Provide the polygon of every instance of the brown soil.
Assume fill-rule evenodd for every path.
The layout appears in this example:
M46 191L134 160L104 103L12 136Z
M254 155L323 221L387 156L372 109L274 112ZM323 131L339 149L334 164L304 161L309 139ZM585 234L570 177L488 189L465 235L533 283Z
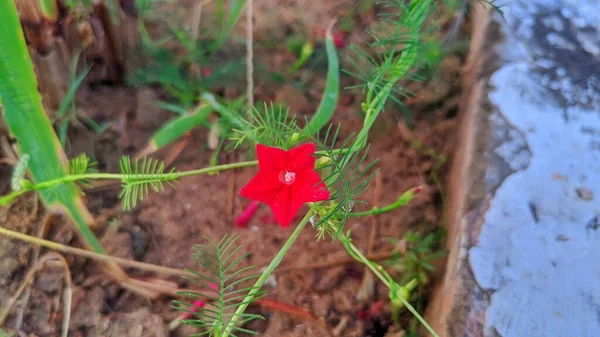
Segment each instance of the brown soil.
M116 196L119 187L110 185L86 192L88 205L99 221L104 244L112 255L175 268L199 268L189 259L193 245L207 242L205 237L217 240L227 233L240 234L239 241L251 255L247 263L262 267L267 265L294 228L282 229L264 219L270 212L263 206L246 228L237 228L231 220L249 203L236 193L255 172L253 168L211 176L196 176L183 179L176 189L168 189L163 193L150 195L132 212L122 212ZM444 184L447 164L438 172L433 172L438 160L425 150L433 149L436 154L447 157L452 155L459 82L458 78L462 61L457 54L446 56L435 79L410 87L415 97L408 102L416 123L413 129L408 130L392 107L387 110L371 132L370 160L379 158L380 176L362 198L369 203L361 208L391 204L404 191L420 185L424 188L408 206L378 217L378 234L372 243L373 253L386 252L393 248L387 238L402 238L407 229L429 232L443 224L443 192L434 181L436 177ZM299 317L286 310L277 310L267 301L251 308L268 319L250 325L264 336L383 336L400 336L401 327L392 326L387 290L378 283L372 296L360 302L357 298L365 268L354 263L325 268L305 269L277 273L267 289L266 300L307 310L316 318ZM179 315L170 306L170 299L164 298L151 302L121 289L105 278L95 262L71 256L68 260L73 276L73 298L70 336L185 336L195 331L186 326L169 332L166 325ZM92 118L115 121L113 128L100 135L76 126L70 131L69 156L84 152L94 156L103 171L117 171L120 155L134 153L142 148L152 132L172 115L149 104L163 94L158 90L115 87L97 87L82 90L78 98L79 108ZM24 313L19 329L33 336L58 336L62 317L62 271L50 267L40 272L30 290L28 305L23 309L18 302L7 322L8 327L15 329L20 311ZM28 194L9 207L0 208L0 226L35 235L43 223L51 224L49 239L71 245L78 245L76 235L60 216L47 220L36 213L37 198ZM24 279L34 254L29 245L0 237L0 305L4 306ZM259 98L284 102L300 113L314 111L324 82L322 72L301 74L301 80L311 87L305 91L287 85L276 89L265 84L257 89ZM315 240L316 232L309 227L302 234L280 267L304 266L317 262L335 261L348 256L340 244ZM193 131L188 143L172 164L181 171L207 166L212 152L206 148L207 129L200 128ZM344 136L359 129L363 121L358 114L359 93L343 91L334 122L342 122ZM349 221L347 226L359 248L366 252L374 219L368 217ZM174 149L169 147L152 156L165 160ZM232 162L237 155L224 153L219 159L220 163ZM1 171L0 185L5 193L8 171ZM376 314L365 317L364 313L378 306L384 304ZM171 280L182 286L187 284L175 276ZM228 199L233 201L233 208L228 210ZM132 269L132 275L146 275ZM404 312L402 323L411 315Z

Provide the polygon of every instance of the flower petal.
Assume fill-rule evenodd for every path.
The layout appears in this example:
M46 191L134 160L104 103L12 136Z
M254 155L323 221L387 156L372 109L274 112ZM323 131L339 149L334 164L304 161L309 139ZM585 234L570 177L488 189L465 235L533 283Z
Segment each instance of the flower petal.
M278 174L284 167L287 157L287 152L279 148L266 146L261 144L257 144L256 149L258 161L259 170Z
M315 143L307 143L302 145L295 147L287 151L287 161L288 165L286 168L295 172L307 171L308 170L313 170L315 165Z
M279 181L278 176L260 171L259 173L250 180L247 185L243 187L240 191L241 195L249 199L267 203L267 204L272 202L278 192L279 188L282 185Z
M304 203L297 194L293 192L292 188L284 185L276 196L273 200L269 205L277 221L282 228L288 227L291 223L298 212Z
M331 196L329 191L327 189L325 184L318 173L314 171L305 172L297 178L297 180L294 186L294 190L303 203L309 202L324 201L330 199Z

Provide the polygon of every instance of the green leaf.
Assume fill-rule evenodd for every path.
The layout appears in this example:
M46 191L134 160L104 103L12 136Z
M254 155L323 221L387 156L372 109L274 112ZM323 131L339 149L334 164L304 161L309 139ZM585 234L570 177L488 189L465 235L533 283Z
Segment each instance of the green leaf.
M180 105L175 104L161 101L157 101L153 103L156 107L176 113L180 115L184 115L188 114L188 110L184 107Z
M191 271L196 277L186 279L198 284L206 292L202 295L190 292L181 292L177 294L193 299L201 299L206 305L190 319L181 322L184 324L203 328L208 331L195 335L204 335L219 336L231 319L235 316L240 324L232 328L232 332L253 334L255 332L242 327L243 323L256 319L263 319L259 315L248 313L234 313L235 309L250 302L246 299L248 292L257 290L254 286L246 287L240 285L257 279L260 275L248 274L250 270L256 268L252 266L240 267L248 258L248 253L241 253L241 247L235 243L240 236L225 235L220 241L214 241L207 237L208 244L194 246L193 260L201 265L203 272ZM190 303L179 301L173 301L173 307L178 310L190 312L191 307ZM263 296L264 292L258 291L257 297Z
M3 18L3 22L0 26L0 102L4 108L4 117L10 131L18 141L18 145L21 155L26 154L30 156L28 167L35 182L40 182L63 177L68 173L67 160L51 123L44 111L41 102L41 97L37 89L37 83L14 1L0 1L0 12ZM79 232L85 239L87 244L97 253L106 253L88 226L93 219L85 207L77 188L74 183L64 183L51 190L40 191L43 202L51 209L60 208L72 219Z
M246 0L229 0L229 10L226 24L221 32L218 43L215 49L217 51L229 36L237 23L241 15L243 9L246 3Z
M201 95L201 101L209 105L216 111L219 113L220 117L227 121L232 127L242 130L248 130L248 126L247 123L241 115L231 110L226 106L218 102L214 95L210 93L206 92Z
M151 147L155 151L165 146L182 137L184 134L205 122L212 111L212 107L208 105L202 105L192 113L175 118L164 124L152 137L150 141Z
M357 141L354 145L353 152L362 149L367 143L368 133L386 104L388 97L397 100L393 93L397 92L396 83L410 74L417 64L420 47L420 35L424 24L434 11L434 6L438 3L431 0L412 0L408 2L394 1L387 1L388 7L395 7L395 13L381 18L382 24L368 29L368 33L372 36L374 42L369 45L370 50L384 50L373 57L371 53L354 46L354 50L358 57L364 59L367 64L375 65L375 70L370 74L366 73L361 65L353 61L359 76L366 81L367 94L362 109L365 115L363 127L357 136Z
M298 59L289 72L293 73L300 69L308 60L313 54L314 52L314 45L313 41L307 41L303 46L300 52L299 58Z
M175 183L179 177L179 173L173 169L166 173L164 163L154 159L145 157L140 160L136 159L132 164L129 156L124 156L121 160L120 164L121 172L124 176L122 183L122 189L119 196L123 201L123 209L129 210L137 205L138 201L143 199L149 192L150 187L154 192L159 192L164 190L164 182L172 186L174 181Z
M326 46L328 62L327 80L326 81L325 90L321 101L313 117L305 128L308 134L316 134L327 124L333 115L336 107L339 95L340 79L339 60L331 34L327 34L326 41Z

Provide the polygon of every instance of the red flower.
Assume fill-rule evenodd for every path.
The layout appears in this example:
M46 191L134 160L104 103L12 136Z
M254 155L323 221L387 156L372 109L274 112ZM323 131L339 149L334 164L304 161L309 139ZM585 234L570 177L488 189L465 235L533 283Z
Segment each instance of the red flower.
M315 161L315 146L312 142L291 149L287 151L277 148L258 144L256 148L259 165L259 171L240 192L244 197L268 204L281 227L286 227L290 224L302 205L308 202L324 201L330 198L330 194L317 172L314 171Z

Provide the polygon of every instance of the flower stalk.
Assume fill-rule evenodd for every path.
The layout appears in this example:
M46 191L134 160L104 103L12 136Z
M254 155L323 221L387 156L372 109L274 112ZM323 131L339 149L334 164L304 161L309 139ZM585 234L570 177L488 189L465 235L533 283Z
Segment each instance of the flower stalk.
M393 211L398 208L406 205L420 192L422 188L418 186L407 191L401 195L399 197L395 202L380 208L378 207L374 207L370 210L362 212L355 212L348 215L351 217L360 217L372 215L375 216Z
M248 306L255 298L260 289L269 277L280 264L287 253L293 245L301 233L308 223L316 208L312 206L290 236L257 280L252 288L244 298L240 306L238 306L236 311L222 333L221 337L228 337L232 332L240 317L244 312Z
M433 337L440 337L426 321L409 302L407 298L406 299L407 288L411 286L410 283L404 287L395 282L382 266L367 259L365 255L353 244L349 236L345 235L341 237L341 241L348 254L365 265L372 271L374 275L378 277L390 291L390 298L392 302L399 301L408 309L427 330Z

